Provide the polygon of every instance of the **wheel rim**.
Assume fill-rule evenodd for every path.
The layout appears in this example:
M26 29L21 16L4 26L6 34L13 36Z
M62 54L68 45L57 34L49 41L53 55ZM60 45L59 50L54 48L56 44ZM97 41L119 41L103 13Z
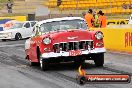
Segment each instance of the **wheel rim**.
M18 34L18 39L20 39L20 36Z
M21 35L19 33L18 37L19 41L21 39Z
M21 35L22 34L17 34L16 36L16 40L20 40L22 38Z

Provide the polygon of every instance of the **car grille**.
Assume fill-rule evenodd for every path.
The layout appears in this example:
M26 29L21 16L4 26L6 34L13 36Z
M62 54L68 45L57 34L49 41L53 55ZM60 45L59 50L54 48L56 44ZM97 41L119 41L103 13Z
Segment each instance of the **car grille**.
M82 50L80 49L84 50L93 49L93 41L80 41L78 42L74 42L62 43L54 44L53 46L54 52L66 51L71 50Z

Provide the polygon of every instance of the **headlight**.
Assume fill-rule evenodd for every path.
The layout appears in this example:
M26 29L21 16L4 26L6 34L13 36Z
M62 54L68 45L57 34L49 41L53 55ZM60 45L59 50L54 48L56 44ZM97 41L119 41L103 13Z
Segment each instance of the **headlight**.
M95 35L95 37L99 40L103 39L103 33L101 32L97 32Z
M2 33L1 36L6 37L11 37L12 33L10 32L8 33Z
M46 45L51 43L51 39L48 37L43 39L43 43L46 44Z

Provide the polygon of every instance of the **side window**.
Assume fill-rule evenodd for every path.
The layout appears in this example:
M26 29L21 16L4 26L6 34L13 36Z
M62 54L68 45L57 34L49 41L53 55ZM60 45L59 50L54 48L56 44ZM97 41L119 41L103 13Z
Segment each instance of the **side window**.
M83 29L83 30L87 29L87 24L86 26L85 22L81 21L77 23L77 29Z
M30 23L29 22L25 24L24 27L26 28L30 28Z
M36 23L37 22L31 22L31 27L33 27Z

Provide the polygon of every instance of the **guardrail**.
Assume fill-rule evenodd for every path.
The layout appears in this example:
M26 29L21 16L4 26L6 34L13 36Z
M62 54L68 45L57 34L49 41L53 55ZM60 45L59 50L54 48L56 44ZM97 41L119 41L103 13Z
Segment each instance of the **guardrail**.
M132 28L101 28L99 29L90 29L93 30L101 30L103 32L104 36L104 45L106 49L111 50L117 51L124 52L132 53Z

